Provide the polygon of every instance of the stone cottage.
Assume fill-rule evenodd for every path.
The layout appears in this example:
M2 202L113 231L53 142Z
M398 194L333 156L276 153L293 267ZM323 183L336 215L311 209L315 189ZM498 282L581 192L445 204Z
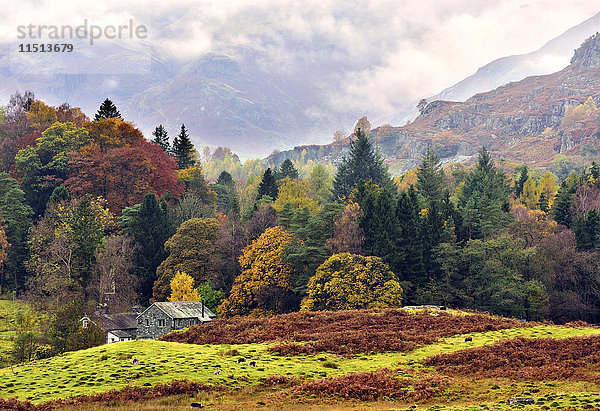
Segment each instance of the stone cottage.
M137 338L142 339L154 339L162 336L172 331L190 327L192 326L210 321L217 316L205 306L202 302L196 301L185 301L183 302L155 302L149 307L137 316Z
M87 329L92 323L101 329L106 334L106 343L112 343L122 341L128 341L136 339L137 321L136 319L139 314L133 313L127 313L109 314L101 312L97 312L91 316L85 315L79 321L83 329Z

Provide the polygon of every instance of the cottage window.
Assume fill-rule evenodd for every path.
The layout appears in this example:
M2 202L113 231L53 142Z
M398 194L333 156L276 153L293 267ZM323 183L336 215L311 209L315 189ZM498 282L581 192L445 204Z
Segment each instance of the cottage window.
M149 319L146 319L145 321L145 325L148 326L149 326Z
M89 324L88 320L86 319L85 318L82 322L82 328L87 329Z
M160 327L164 327L165 325L165 320L163 319L158 319L158 326Z

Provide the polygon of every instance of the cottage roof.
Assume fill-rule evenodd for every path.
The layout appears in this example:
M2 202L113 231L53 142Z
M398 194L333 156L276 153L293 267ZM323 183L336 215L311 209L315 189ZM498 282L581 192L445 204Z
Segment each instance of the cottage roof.
M170 317L174 319L197 318L205 320L209 320L216 317L216 315L204 305L203 309L203 302L197 301L183 301L181 302L156 302L153 304L163 311ZM203 315L203 311L204 310L204 317Z
M91 320L97 325L105 331L137 329L137 314L133 313L120 313L116 314L102 314L92 317Z
M117 337L122 338L131 338L131 339L135 338L135 332L123 330L111 330L109 332Z

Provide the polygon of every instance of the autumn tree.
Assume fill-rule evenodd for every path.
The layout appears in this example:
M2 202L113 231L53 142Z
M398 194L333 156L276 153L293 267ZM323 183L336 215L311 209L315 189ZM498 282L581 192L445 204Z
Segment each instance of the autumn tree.
M363 214L358 203L349 203L344 210L335 221L333 236L326 241L327 247L332 254L344 253L359 254L363 254L364 234L359 224Z
M308 178L309 192L311 198L315 200L319 204L323 204L330 200L333 183L333 178L327 169L321 164L315 164Z
M242 272L235 280L229 296L218 308L219 315L226 317L237 315L244 315L261 316L289 311L294 305L294 301L290 301L292 288L291 280L293 273L292 265L283 260L285 249L292 241L293 235L281 227L277 226L268 229L256 240L247 247L239 259Z
M55 307L70 299L77 298L85 303L93 292L89 287L95 278L98 253L101 253L105 245L105 237L116 229L115 218L106 207L102 199L85 198L54 204L32 230L30 242L31 251L27 266L33 275L28 284L29 294L36 304L42 304L47 307Z
M277 213L271 205L267 204L260 206L252 215L251 219L248 223L248 238L250 241L254 241L264 233L268 228L275 227L277 224L278 218Z
M78 128L72 123L62 123L56 122L44 131L34 146L29 146L19 151L15 157L16 169L17 173L22 176L21 185L26 193L28 201L37 215L42 215L53 190L67 179L70 168L69 161L69 153L82 147L89 143L89 134L86 129Z
M121 235L111 235L105 239L105 246L96 250L96 263L94 267L94 277L91 283L90 292L90 297L98 303L106 306L110 313L115 313L128 312L137 299L135 290L136 280L133 270L133 263L134 247L131 238Z
M58 120L57 111L52 107L47 105L39 100L35 100L30 106L30 108L26 115L29 126L38 131L42 132L45 130Z
M365 134L363 135L369 136L369 135L371 131L371 125L367 118L367 116L362 116L357 122L354 129L353 133L358 137L359 132Z
M64 103L56 108L57 120L62 123L73 123L77 127L82 127L91 120L82 112L82 110L78 107L71 107L68 103Z
M197 289L194 288L194 280L191 276L184 272L177 271L170 283L171 293L168 300L172 302L181 301L200 301L201 297Z
M131 123L118 118L105 118L107 119L98 120L86 125L90 137L90 141L100 148L101 152L106 152L111 149L115 148L130 147L146 142L142 133Z
M306 208L312 212L316 212L318 208L316 201L311 198L309 194L310 187L306 181L302 181L287 177L281 181L278 190L277 198L272 206L277 211L281 211L286 204L290 204L292 210L293 209Z
M182 271L190 274L197 283L216 277L219 271L218 259L215 253L215 246L219 225L216 219L207 218L203 219L192 219L185 222L178 228L176 232L165 244L165 248L170 255L157 267L157 279L153 287L153 298L158 301L165 301L171 293L170 283L177 271Z
M110 209L117 214L122 209L139 203L148 192L161 196L168 192L176 198L183 192L183 184L179 184L174 160L157 145L147 142L143 142L134 146L111 149L104 153L96 145L92 144L80 150L78 154L71 156L69 163L71 169L70 176L64 184L74 196L80 196L84 194L90 194L106 198Z
M113 118L117 118L122 119L121 115L114 103L110 99L106 98L100 106L94 118L94 121L99 121L103 119Z
M219 219L219 229L217 233L217 239L215 243L215 253L220 268L218 274L212 279L211 283L216 289L227 293L231 288L235 279L241 273L238 259L247 243L245 227L236 214L224 216ZM277 219L273 219L274 226Z
M402 289L394 274L384 262L379 257L356 255L348 253L335 254L328 259L318 268L316 274L308 281L307 295L302 302L301 309L306 310L337 310L352 309L401 307L402 297Z

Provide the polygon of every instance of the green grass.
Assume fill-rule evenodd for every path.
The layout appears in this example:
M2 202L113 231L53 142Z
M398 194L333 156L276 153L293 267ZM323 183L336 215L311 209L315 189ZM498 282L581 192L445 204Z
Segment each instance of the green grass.
M418 362L431 355L459 350L469 347L489 344L503 339L521 336L562 338L600 333L599 329L543 326L471 334L473 343L464 343L464 335L445 338L434 344L406 353L387 353L361 354L350 357L327 354L308 355L288 357L271 354L267 351L271 344L221 345L193 345L156 341L134 341L111 344L71 353L49 359L36 361L14 367L18 375L13 375L10 369L0 369L0 397L15 397L39 402L73 395L90 394L121 388L127 385L143 386L180 379L186 379L207 384L224 384L233 388L258 385L262 379L271 375L301 376L308 379L314 379L337 376L360 371L374 371L383 367L395 368L399 366L421 368ZM257 368L235 362L241 356L258 361ZM132 365L132 357L138 358L140 364ZM213 375L217 368L222 370L221 375ZM233 355L231 350L237 350L237 354Z
M29 311L30 309L27 304L18 300L15 301L11 300L0 300L0 335L6 334L10 335L15 334L17 313L24 311Z

